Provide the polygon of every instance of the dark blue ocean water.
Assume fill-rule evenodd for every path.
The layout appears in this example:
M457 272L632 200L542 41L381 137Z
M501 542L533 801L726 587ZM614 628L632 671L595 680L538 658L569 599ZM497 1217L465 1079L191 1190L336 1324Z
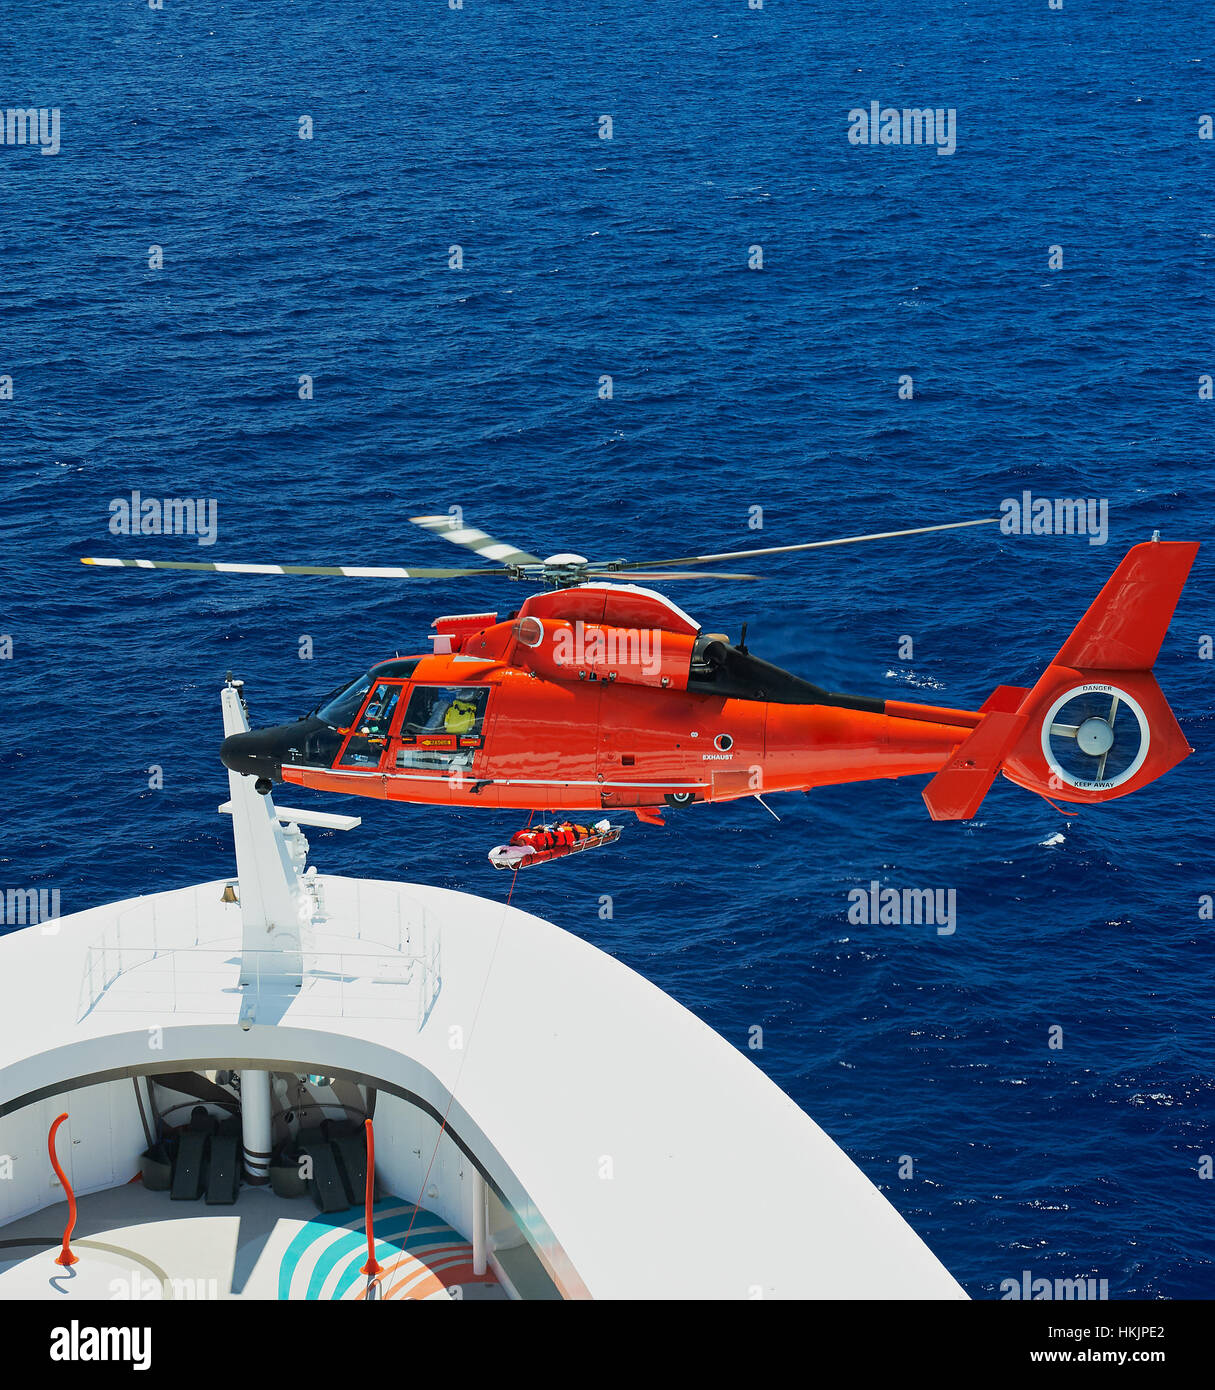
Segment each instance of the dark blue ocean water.
M711 629L748 630L751 649L831 688L975 707L998 682L1031 684L1128 546L1151 535L1204 540L1212 534L1211 403L1198 400L1198 375L1213 370L1209 288L1215 263L1211 144L1198 141L1198 117L1215 103L1209 15L1199 0L1149 7L872 0L866 6L643 0L546 7L491 0L316 4L59 0L5 14L2 105L61 108L61 152L4 146L0 367L15 389L0 405L3 498L4 795L0 885L59 887L64 911L230 872L217 694L226 669L245 677L257 723L294 717L379 657L420 650L436 613L517 605L516 587L161 575L82 568L80 554L355 564L452 563L456 552L407 520L458 503L470 519L524 548L651 557L812 539L985 515L1019 492L1109 499L1109 544L978 531L763 561L761 585L688 584L672 594ZM1208 891L1213 671L1198 643L1215 625L1211 558L1201 554L1157 669L1196 755L1148 791L1072 818L1002 781L971 824L932 824L914 782L840 788L772 803L702 808L630 830L618 849L521 878L514 898L642 971L740 1047L762 1026L758 1064L846 1148L978 1298L1018 1275L1108 1278L1111 1297L1215 1294L1215 1184L1196 1175L1213 1150L1211 923L1198 919L1198 895ZM425 880L505 896L484 855L515 821L291 794L365 816L358 832L310 837L322 871ZM110 536L108 503L131 493L218 500L219 542ZM850 146L847 112L869 104L956 107L958 151ZM957 890L958 929L847 924L847 891L871 882Z

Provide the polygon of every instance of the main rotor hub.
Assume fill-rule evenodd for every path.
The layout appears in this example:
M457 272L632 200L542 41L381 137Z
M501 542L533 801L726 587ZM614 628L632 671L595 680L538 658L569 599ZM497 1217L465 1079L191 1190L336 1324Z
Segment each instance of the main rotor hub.
M587 567L589 562L585 556L570 552L561 552L548 557L543 561L542 578L545 584L553 588L564 588L583 583L587 580Z

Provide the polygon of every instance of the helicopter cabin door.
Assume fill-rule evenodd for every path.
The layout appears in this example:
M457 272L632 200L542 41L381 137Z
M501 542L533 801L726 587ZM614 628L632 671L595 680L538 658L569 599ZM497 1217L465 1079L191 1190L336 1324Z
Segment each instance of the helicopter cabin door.
M456 788L477 782L490 721L491 685L411 684L401 721L394 732L388 773L412 782L443 781Z
M390 732L399 714L404 685L399 681L379 681L372 684L358 716L349 727L347 737L334 764L334 771L359 772L377 772L382 770L388 756Z

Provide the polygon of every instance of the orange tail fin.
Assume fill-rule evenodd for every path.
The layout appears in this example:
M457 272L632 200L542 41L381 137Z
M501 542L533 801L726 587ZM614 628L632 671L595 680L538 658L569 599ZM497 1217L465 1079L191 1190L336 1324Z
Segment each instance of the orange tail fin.
M1132 547L1031 691L1001 686L983 706L985 717L923 791L933 819L956 819L972 817L999 771L1017 784L1052 799L1091 804L1128 794L1161 776L1192 752L1151 671L1199 547L1197 543L1152 541Z

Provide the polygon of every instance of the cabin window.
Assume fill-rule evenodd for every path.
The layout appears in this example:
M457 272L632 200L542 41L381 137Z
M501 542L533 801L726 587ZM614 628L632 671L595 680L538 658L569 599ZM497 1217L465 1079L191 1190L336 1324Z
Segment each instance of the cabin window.
M411 693L400 731L400 747L396 756L396 767L448 772L470 768L477 749L482 746L484 718L489 696L489 687L415 686Z
M344 767L378 767L387 741L391 724L403 686L379 682L374 688L341 755L338 765Z

